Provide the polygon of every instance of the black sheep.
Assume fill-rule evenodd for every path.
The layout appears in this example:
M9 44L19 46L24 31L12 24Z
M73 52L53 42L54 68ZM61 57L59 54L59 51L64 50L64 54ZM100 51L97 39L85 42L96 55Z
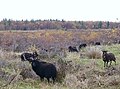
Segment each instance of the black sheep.
M70 46L68 47L69 51L70 52L78 52L77 48L75 47Z
M29 61L30 62L32 57L33 58L35 58L33 59L37 58L38 55L36 51L32 53L25 53L21 54L21 61Z
M101 43L100 42L96 42L95 45L101 45Z
M110 61L110 66L113 60L114 61L116 65L116 59L114 54L112 53L107 53L107 51L102 51L103 53L102 57L104 62L104 67L109 65L108 64Z
M53 82L54 83L57 76L57 72L56 68L53 64L42 61L35 60L31 60L31 63L33 71L40 77L41 81L45 79L43 78L47 78L49 84L49 79L52 78Z
M79 45L79 50L82 48L86 47L88 45L85 43Z

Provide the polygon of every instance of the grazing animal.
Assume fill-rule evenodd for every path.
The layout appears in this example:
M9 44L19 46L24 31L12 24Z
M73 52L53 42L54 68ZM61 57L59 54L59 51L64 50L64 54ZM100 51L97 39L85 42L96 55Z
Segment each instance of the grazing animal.
M79 45L79 50L82 48L87 46L88 45L84 43Z
M40 50L47 52L48 52L48 50L43 48Z
M118 40L118 44L120 44L120 40Z
M21 61L29 61L30 63L31 59L32 58L36 59L38 57L38 53L36 51L32 53L25 53L21 54Z
M96 42L95 45L101 45L101 43L100 42Z
M70 46L68 47L69 51L70 52L78 52L77 48L75 47Z
M115 63L116 66L116 59L114 54L112 53L107 53L107 51L102 51L103 53L102 57L104 62L104 67L109 65L108 64L110 61L110 67L113 60Z
M35 73L40 77L41 81L43 81L45 77L46 78L47 78L49 84L50 78L53 80L53 84L55 81L57 76L57 72L56 68L52 63L48 63L43 61L40 61L33 59L31 61L32 68Z

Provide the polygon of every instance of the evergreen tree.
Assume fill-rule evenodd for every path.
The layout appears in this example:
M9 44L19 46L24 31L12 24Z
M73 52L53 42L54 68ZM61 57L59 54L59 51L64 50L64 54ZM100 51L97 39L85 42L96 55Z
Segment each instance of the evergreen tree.
M108 30L110 25L109 21L105 24L107 24L107 28Z
M102 21L99 21L98 26L98 28L102 28Z

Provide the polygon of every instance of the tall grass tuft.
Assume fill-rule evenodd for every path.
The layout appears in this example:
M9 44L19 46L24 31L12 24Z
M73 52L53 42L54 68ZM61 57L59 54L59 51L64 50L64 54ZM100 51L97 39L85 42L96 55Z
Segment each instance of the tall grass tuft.
M86 48L86 56L90 59L101 59L101 55L102 55L100 48L96 47L88 47L90 48Z

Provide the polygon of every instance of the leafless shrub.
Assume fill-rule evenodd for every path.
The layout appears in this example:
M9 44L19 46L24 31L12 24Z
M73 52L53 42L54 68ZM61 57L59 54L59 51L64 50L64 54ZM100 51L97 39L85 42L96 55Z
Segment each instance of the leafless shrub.
M86 51L86 56L90 59L100 59L101 57L101 50L99 48L93 47L89 47L91 48L87 48Z
M120 66L119 64L105 69L100 68L100 65L98 64L98 60L94 59L88 60L90 59L85 59L89 61L86 63L81 64L79 63L83 61L81 59L79 62L79 54L77 53L67 53L67 57L63 57L63 56L60 57L58 56L54 58L51 58L51 60L47 60L47 58L45 55L46 58L42 58L43 60L48 61L54 63L58 71L58 75L57 80L59 82L61 82L54 85L56 86L55 88L59 86L64 86L68 88L69 89L92 89L102 87L116 86L120 84ZM12 80L10 85L12 84L16 84L16 82L25 82L29 83L29 81L31 82L32 83L38 79L39 81L39 77L31 70L31 64L30 66L29 62L21 62L19 57L19 53L4 51L5 50L0 50L0 76L2 83L0 81L0 85L7 84L11 82L7 80L9 79L10 80L14 79ZM101 48L92 47L90 48L86 48L84 51L86 56L87 52L98 51L99 56L101 55L100 49ZM40 83L40 84L44 89L43 85L45 85L45 83ZM97 58L95 55L94 57L90 57L93 58ZM5 56L5 53L9 54ZM50 85L47 85L47 89L49 86ZM33 80L34 81L31 81L29 80ZM18 75L17 76L17 77L14 76ZM60 53L55 53L58 54ZM41 60L41 57L40 58ZM23 80L24 79L26 80Z
M57 62L56 66L57 68L58 73L57 76L57 81L61 82L61 80L62 82L66 75L66 63L63 59L59 59Z
M20 74L24 80L25 79L30 78L35 79L39 79L39 77L35 74L33 70L29 68L30 69L22 69L22 72L21 70Z

